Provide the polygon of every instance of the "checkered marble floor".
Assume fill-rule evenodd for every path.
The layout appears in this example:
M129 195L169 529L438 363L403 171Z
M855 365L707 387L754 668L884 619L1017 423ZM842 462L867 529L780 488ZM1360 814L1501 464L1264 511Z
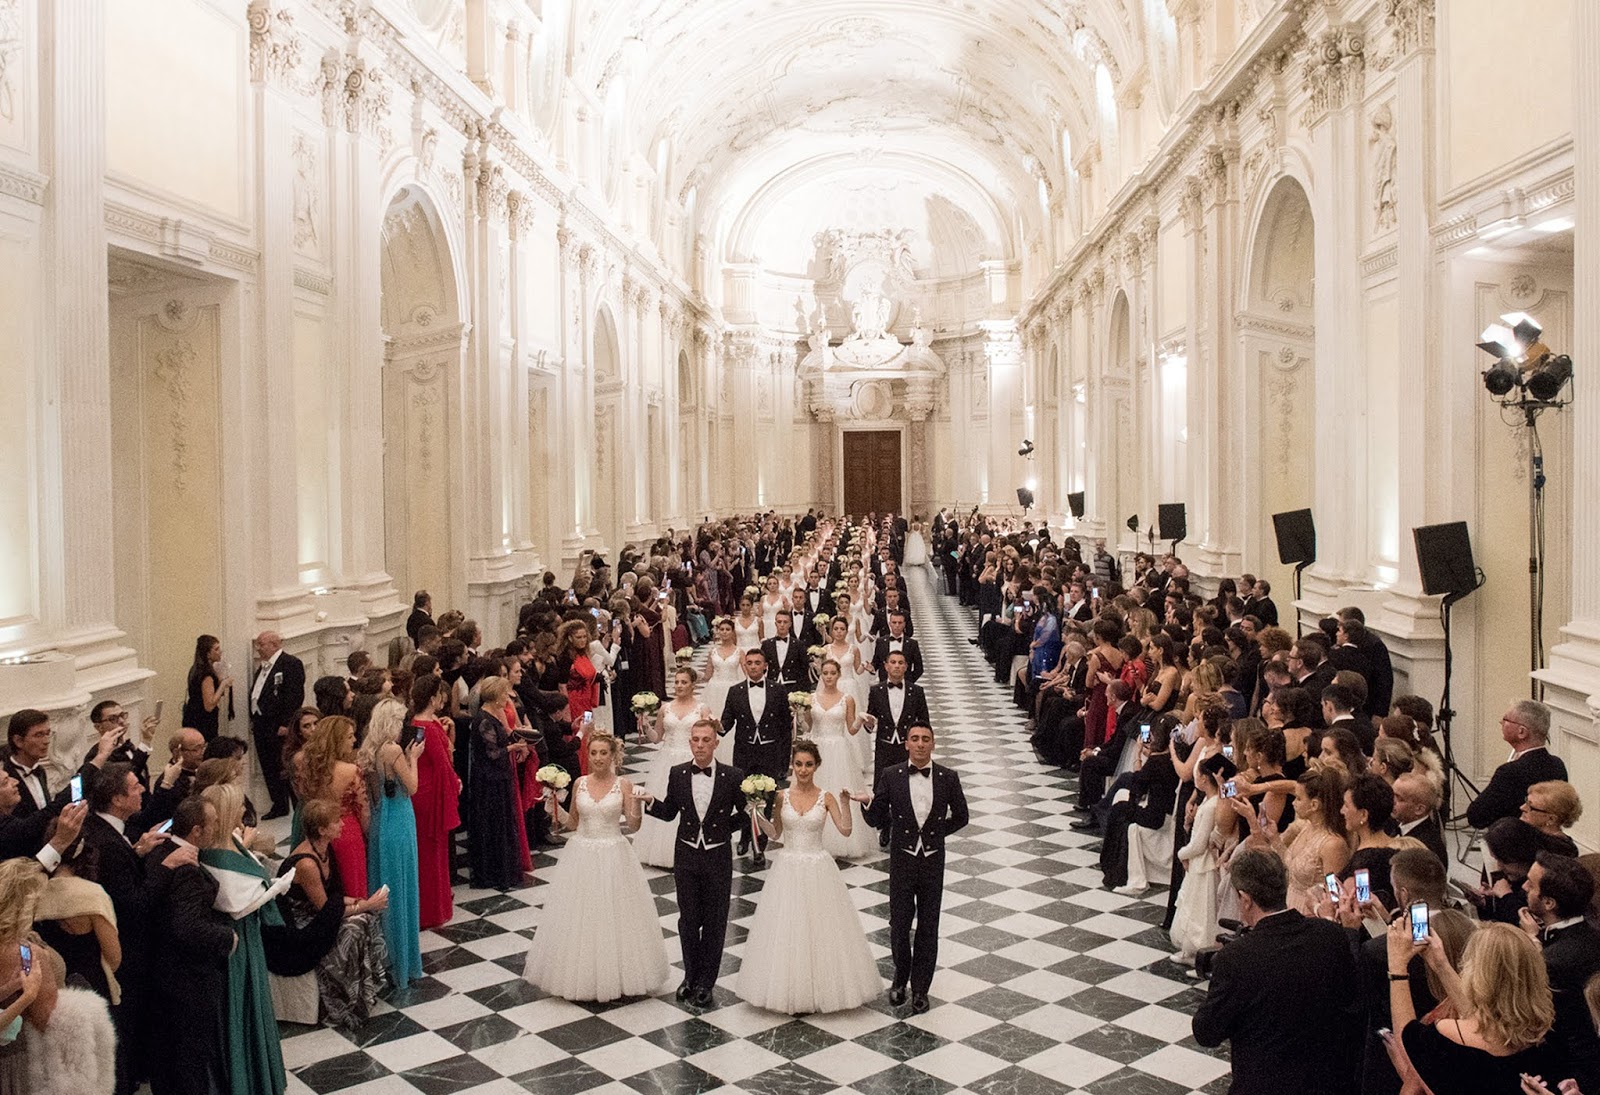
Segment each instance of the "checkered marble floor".
M1135 900L1100 889L1096 842L1069 829L1071 777L1036 763L1019 713L974 646L975 621L919 567L908 578L940 760L960 773L972 811L971 824L950 846L939 960L928 1013L916 1017L881 1000L852 1012L796 1018L765 1012L740 1002L730 990L762 886L762 873L737 863L727 952L713 1007L701 1012L674 1001L675 975L658 997L591 1006L550 998L520 980L524 954L537 926L556 854L537 856L532 886L505 894L458 886L456 919L423 937L425 978L392 997L358 1033L283 1025L283 1049L291 1093L471 1095L750 1092L756 1095L902 1095L1082 1095L1220 1095L1230 1083L1226 1055L1198 1048L1190 1036L1190 1017L1204 990L1168 959L1171 946L1162 930L1166 890ZM875 858L843 868L875 958L889 976L887 858ZM675 965L676 906L671 874L647 869ZM638 747L628 767L637 772L648 762L647 747Z

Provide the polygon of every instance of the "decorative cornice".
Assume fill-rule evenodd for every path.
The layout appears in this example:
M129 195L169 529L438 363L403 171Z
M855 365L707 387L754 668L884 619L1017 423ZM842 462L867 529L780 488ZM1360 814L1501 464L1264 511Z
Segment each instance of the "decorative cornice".
M1365 256L1361 260L1361 270L1364 278L1370 278L1387 272L1398 267L1398 248L1392 244L1377 251Z
M293 272L293 279L295 287L326 296L331 296L333 289L333 279L329 276L297 265Z
M1311 341L1314 337L1314 330L1312 326L1269 316L1256 312L1242 311L1235 314L1234 320L1236 327L1241 333L1248 332L1304 341Z
M12 197L36 205L43 205L49 182L48 177L33 172L21 167L0 162L0 196Z

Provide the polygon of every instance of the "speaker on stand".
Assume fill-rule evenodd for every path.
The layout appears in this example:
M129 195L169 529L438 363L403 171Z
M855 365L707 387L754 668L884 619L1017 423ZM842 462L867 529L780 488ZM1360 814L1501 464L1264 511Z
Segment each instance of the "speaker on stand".
M1071 515L1074 519L1082 520L1085 514L1085 491L1076 491L1068 494L1068 502Z
M1444 640L1444 685L1435 720L1443 743L1446 774L1443 815L1453 823L1460 822L1461 816L1452 816L1451 799L1456 782L1474 798L1479 790L1464 774L1454 760L1451 725L1455 712L1450 706L1453 663L1451 640L1451 618L1453 605L1482 586L1485 578L1474 563L1468 527L1464 521L1414 528L1413 533L1423 594L1442 597L1440 609Z
M1158 505L1158 518L1159 538L1171 542L1169 551L1175 554L1178 544L1187 538L1185 503L1163 503Z
M1308 509L1273 514L1273 520L1280 563L1286 565L1293 565L1294 598L1297 603L1302 597L1302 571L1316 561L1316 535L1312 511ZM1303 633L1298 609L1296 609L1296 637Z

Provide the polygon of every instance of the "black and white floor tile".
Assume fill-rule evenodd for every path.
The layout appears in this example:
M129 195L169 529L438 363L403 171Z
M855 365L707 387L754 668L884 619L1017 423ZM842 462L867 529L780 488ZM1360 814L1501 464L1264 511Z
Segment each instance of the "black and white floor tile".
M458 887L456 919L423 937L427 977L392 998L363 1030L353 1033L285 1025L283 1049L291 1093L358 1095L472 1095L750 1092L756 1095L947 1095L1102 1095L1219 1095L1229 1084L1226 1054L1199 1048L1190 1037L1190 1017L1204 990L1171 960L1164 930L1165 889L1135 900L1100 889L1096 842L1069 829L1071 778L1036 763L1019 713L973 646L974 619L952 599L936 593L926 570L910 570L914 627L925 651L927 689L942 762L959 770L972 809L972 823L950 846L940 957L930 1012L916 1017L880 1002L848 1013L793 1018L757 1010L735 999L730 988L762 884L762 874L737 865L728 951L714 1006L701 1013L674 1001L675 976L657 998L584 1006L543 996L519 976L557 857L538 856L533 886L504 894ZM888 973L886 860L876 859L844 868L874 954ZM674 960L676 912L671 874L648 872ZM648 755L640 748L629 769L642 769Z

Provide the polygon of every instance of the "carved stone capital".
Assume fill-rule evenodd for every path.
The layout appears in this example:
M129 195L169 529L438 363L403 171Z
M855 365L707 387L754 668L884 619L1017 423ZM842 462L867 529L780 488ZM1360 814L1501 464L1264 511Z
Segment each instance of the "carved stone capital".
M1385 22L1391 34L1393 46L1397 56L1402 59L1418 50L1430 49L1434 46L1435 26L1435 0L1385 0Z
M249 55L252 80L259 83L288 82L301 65L305 41L295 27L292 13L286 9L275 9L269 0L252 0L246 13L250 36Z
M480 166L476 179L479 215L498 224L507 217L510 188L502 165L485 162Z
M1364 32L1359 24L1350 23L1329 27L1310 41L1304 65L1304 79L1308 98L1307 123L1313 125L1331 111L1338 110L1359 99L1363 80L1366 56Z
M324 123L330 126L342 124L351 134L367 133L382 137L386 136L384 125L390 112L391 90L387 80L379 67L360 56L329 51L324 57L321 66L320 90Z
M522 191L513 189L506 194L506 217L513 236L519 238L526 235L533 225L534 219L534 204L531 198Z

